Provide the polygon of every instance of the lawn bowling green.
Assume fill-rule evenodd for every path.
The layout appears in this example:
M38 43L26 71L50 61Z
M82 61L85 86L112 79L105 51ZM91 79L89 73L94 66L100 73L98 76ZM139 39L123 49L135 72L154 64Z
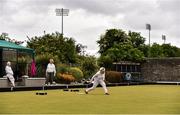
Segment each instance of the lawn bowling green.
M46 90L43 92L47 92L47 95L37 95L34 93L42 91L28 91L6 92L0 92L0 114L12 114L10 113L18 114L22 113L23 114L34 114L32 113L41 114L87 114L135 114L180 114L180 85L138 85L136 86L130 86L108 87L111 95L104 95L103 88L99 87L93 91L88 94L84 94L84 89L79 89L78 88L79 92L74 92L69 89L69 91L63 91L63 89L53 90Z

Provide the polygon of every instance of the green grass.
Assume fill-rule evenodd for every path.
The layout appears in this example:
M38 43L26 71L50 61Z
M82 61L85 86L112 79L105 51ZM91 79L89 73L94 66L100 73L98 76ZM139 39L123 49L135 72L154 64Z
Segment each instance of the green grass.
M48 95L44 96L34 94L38 91L11 92L0 92L0 114L4 114L8 113L9 114L13 113L30 114L34 113L37 114L44 114L42 113L51 114L108 114L180 114L180 86L172 85L145 85L141 86L130 86L112 87L108 87L111 95L104 95L102 88L98 88L87 95L81 95L76 92L64 92L61 90L47 90ZM80 89L80 93L84 91L84 89Z

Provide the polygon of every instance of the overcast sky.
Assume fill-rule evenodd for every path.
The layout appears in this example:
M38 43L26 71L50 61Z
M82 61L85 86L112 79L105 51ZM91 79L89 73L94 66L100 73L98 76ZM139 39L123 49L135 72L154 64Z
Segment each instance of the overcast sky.
M56 8L64 8L70 10L69 15L64 17L64 36L71 37L75 39L77 43L80 43L88 47L86 53L94 55L97 55L97 51L99 50L98 45L96 42L100 37L100 35L105 33L107 29L116 28L125 30L127 33L129 30L137 32L141 32L141 35L147 38L146 43L148 44L148 32L145 27L146 22L147 23L151 24L152 29L151 34L151 43L155 42L163 44L162 35L166 35L166 43L170 43L180 48L180 0L0 0L0 33L8 33L10 38L18 40L27 40L27 36L31 37L36 36L42 36L45 29L46 33L51 33L57 31L61 32L61 16L56 16L55 11Z

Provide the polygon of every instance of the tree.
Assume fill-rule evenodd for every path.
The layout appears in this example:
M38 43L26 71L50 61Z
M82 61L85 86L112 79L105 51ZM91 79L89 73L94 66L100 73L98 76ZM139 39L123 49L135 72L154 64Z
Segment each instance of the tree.
M144 59L144 55L143 52L142 52L136 48L132 48L134 47L130 44L125 44L121 43L117 45L114 45L112 48L108 49L108 50L105 55L109 55L111 59L115 62L124 61L140 61Z
M179 48L175 46L171 46L171 44L162 44L163 52L164 56L167 57L180 57L180 49Z
M11 38L9 38L7 33L2 33L0 36L0 40L9 40Z
M138 49L139 50L144 54L144 57L148 57L149 45L143 44L139 46Z
M175 46L171 46L170 44L164 44L160 45L156 43L155 43L151 46L150 50L150 54L152 54L149 56L154 57L179 57L180 55L180 49L179 48Z
M87 48L87 46L85 45L83 45L79 43L76 45L76 52L81 55L85 55L85 48Z
M87 78L92 77L92 76L96 71L98 67L97 65L96 58L93 56L85 55L87 56L78 56L78 62L77 60L78 64L79 66L80 64L80 67L84 74L84 77Z
M107 69L112 68L113 60L109 55L101 55L98 59L98 64L99 66L107 68Z
M26 41L20 41L13 39L10 38L7 33L2 33L0 36L0 40L6 40L6 41L14 43L18 45L22 44Z
M72 38L63 37L59 32L55 32L57 33L47 34L42 35L44 36L37 37L37 36L30 38L28 36L27 47L34 49L36 54L39 55L47 53L51 54L55 56L58 56L59 60L64 63L74 63L76 62L76 58L77 54L75 44L75 40Z
M97 43L99 44L100 50L99 48L99 53L102 54L105 52L115 44L124 43L130 43L130 41L129 37L125 32L120 29L110 29L106 31L105 35L101 35L100 40L97 41Z
M150 51L150 57L164 57L163 50L163 48L161 47L162 46L156 43L155 43L151 46Z
M140 33L134 32L129 31L128 35L130 38L130 40L134 48L139 48L139 47L144 45L145 41L145 38L140 35Z
M115 29L111 29L106 31L105 35L102 35L98 41L97 42L99 45L100 49L99 51L101 55L98 62L99 64L103 65L104 62L104 65L109 67L113 64L109 64L113 62L124 61L141 61L144 59L144 55L142 50L144 50L142 46L144 46L145 38L144 38L139 34L141 33L132 32L130 31L128 36L124 31Z

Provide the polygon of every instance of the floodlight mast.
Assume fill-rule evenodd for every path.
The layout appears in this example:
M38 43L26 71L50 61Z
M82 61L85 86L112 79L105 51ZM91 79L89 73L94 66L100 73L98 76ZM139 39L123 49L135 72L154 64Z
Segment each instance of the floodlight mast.
M61 9L56 8L56 10L55 8L56 16L62 16L62 37L63 35L63 16L68 16L69 13L69 9L65 9L61 8Z
M164 35L162 35L162 40L164 40L164 45L166 41L166 36Z
M146 24L146 29L149 30L149 48L148 53L148 57L150 57L150 37L151 25L150 24Z
M149 48L150 46L150 37L151 25L150 24L146 24L146 29L149 30Z

